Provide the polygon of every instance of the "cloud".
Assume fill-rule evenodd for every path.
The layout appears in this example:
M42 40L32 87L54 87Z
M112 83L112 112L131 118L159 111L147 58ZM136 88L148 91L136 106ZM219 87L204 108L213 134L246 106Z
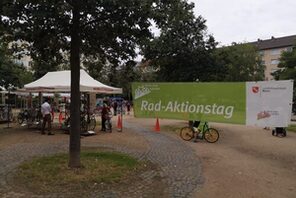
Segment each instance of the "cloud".
M279 37L281 36L296 35L296 28L295 24L296 20L296 11L295 13L296 4L296 0L287 0L283 1L277 0L225 0L221 1L217 0L192 0L195 4L195 13L202 16L206 19L209 33L212 33L217 41L224 45L234 42L255 41L257 38L266 39L272 36Z

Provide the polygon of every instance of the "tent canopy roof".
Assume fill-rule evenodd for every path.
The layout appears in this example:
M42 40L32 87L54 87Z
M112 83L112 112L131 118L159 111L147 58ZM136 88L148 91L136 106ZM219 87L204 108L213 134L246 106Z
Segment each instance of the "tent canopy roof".
M23 91L32 92L70 92L71 88L71 75L70 70L67 70L63 71L49 72L39 79L35 81L25 85ZM121 88L112 87L104 84L92 78L88 73L81 69L80 72L80 91L83 92L107 93L112 94L119 94L123 93Z

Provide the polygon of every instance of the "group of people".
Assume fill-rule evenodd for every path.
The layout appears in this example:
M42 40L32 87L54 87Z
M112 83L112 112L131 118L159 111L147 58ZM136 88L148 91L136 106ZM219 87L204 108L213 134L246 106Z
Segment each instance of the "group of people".
M116 116L118 112L123 112L123 109L126 109L128 115L129 114L130 114L131 107L131 103L128 101L117 101L115 100L111 102L111 103L106 100L107 101L103 101L103 104L100 111L101 113L101 118L102 126L101 131L106 131L106 120L111 119L112 111L111 113L111 108L113 108L113 115ZM51 132L51 123L52 119L51 116L52 108L49 101L50 101L49 98L45 98L44 102L41 106L41 111L43 119L41 130L41 134L45 134L45 130L46 124L48 127L48 135L53 135L55 134ZM84 108L86 105L81 104L81 108Z
M111 102L108 102L107 100L103 102L103 105L101 111L101 116L102 126L101 131L106 131L106 121L112 118L111 114L112 116L111 108L113 108L113 115L116 116L118 112L123 112L123 111L125 107L128 115L130 114L131 107L131 103L128 101L119 101L115 100Z
M126 108L126 110L128 115L130 114L131 107L131 103L129 101L115 100L111 102L111 106L113 109L114 116L116 116L118 112L124 112Z

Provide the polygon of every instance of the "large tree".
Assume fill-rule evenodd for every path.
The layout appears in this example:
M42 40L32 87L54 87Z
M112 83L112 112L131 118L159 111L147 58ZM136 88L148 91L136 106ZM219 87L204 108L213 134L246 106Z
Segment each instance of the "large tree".
M144 56L146 60L150 62L151 67L159 68L159 71L157 72L158 80L163 81L195 81L198 79L204 81L211 80L209 74L215 70L212 63L213 60L211 55L216 44L213 37L207 34L205 22L207 22L200 16L196 17L193 12L194 4L186 1L175 1L168 7L155 7L160 11L156 13L155 22L156 27L160 29L160 35L151 40L144 45Z
M112 1L108 0L102 0L98 1L94 0L81 1L77 0L65 0L61 1L53 0L15 0L13 1L7 0L2 1L1 19L7 30L7 34L13 40L25 41L29 44L27 48L31 56L41 64L45 62L49 66L48 70L53 70L61 60L64 52L70 52L71 84L71 107L70 111L71 115L70 152L69 167L80 167L80 96L79 83L80 75L79 71L80 67L80 55L87 57L91 56L104 62L109 61L114 67L118 66L121 61L133 59L136 55L135 49L142 46L145 40L147 40L151 35L149 28L153 17L159 22L163 20L160 16L155 15L155 12L171 7L178 0L161 1L163 0L136 0L124 1L116 0ZM165 17L169 14L162 14Z
M215 64L219 67L217 67L221 71L217 73L217 78L222 81L253 81L264 80L264 71L265 67L262 62L261 56L258 52L258 49L254 46L250 44L238 44L234 43L230 46L218 48L214 52L215 58Z
M290 79L296 81L296 46L294 46L291 51L286 51L281 54L280 61L279 66L278 64L279 70L271 74L275 77L276 80L288 80ZM295 102L296 98L296 87L294 82L294 92L293 99Z
M278 80L291 79L296 80L296 47L293 47L291 51L286 51L281 54L280 61L278 65L279 69L279 70L272 75Z
M129 61L122 65L121 65L120 69L116 72L120 75L117 75L117 79L116 79L120 84L123 89L124 97L131 101L132 97L131 84L133 82L139 81L140 80L140 76L138 72L136 71L135 67L137 63L134 61Z

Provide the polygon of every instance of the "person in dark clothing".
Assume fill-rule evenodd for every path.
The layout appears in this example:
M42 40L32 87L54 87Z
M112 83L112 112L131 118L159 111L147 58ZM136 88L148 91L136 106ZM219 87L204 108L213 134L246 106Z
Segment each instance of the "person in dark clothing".
M113 104L114 116L118 115L117 114L117 109L118 105L116 99Z
M101 116L102 126L101 131L106 131L106 121L108 117L108 115L110 111L110 110L107 104L104 102L103 107L101 112Z
M130 112L131 105L129 101L127 101L126 105L127 109L127 113L129 116Z

